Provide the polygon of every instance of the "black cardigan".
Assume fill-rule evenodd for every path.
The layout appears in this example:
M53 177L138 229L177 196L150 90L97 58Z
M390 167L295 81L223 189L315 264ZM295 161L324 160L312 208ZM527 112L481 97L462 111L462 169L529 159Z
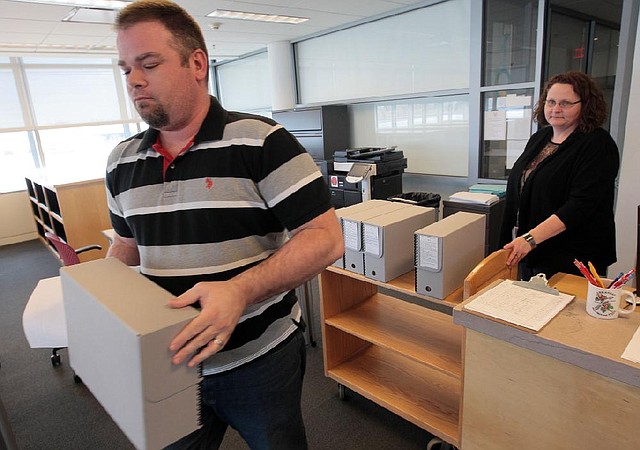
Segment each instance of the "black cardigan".
M501 246L513 240L511 235L519 208L518 235L524 234L555 213L566 226L566 230L558 235L543 242L528 254L524 261L530 267L543 267L569 273L577 273L573 263L574 257L584 262L591 261L597 268L604 268L616 261L615 228L613 209L615 182L619 167L619 154L617 146L607 131L599 128L590 133L574 132L560 145L555 153L541 162L528 178L520 195L519 186L522 173L529 163L552 137L552 127L545 127L530 138L522 154L515 163L508 178L505 209L500 238Z

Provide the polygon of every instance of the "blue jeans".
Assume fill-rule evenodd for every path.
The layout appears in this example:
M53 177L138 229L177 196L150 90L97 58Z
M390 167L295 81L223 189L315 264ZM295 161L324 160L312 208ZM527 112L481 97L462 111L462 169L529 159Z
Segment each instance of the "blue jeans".
M304 337L300 330L296 330L287 340L267 354L251 362L230 371L204 377L201 386L201 401L202 427L167 447L166 450L203 449L218 449L229 425L237 430L252 450L303 450L307 448L306 436L301 410L301 391L306 362L306 349Z

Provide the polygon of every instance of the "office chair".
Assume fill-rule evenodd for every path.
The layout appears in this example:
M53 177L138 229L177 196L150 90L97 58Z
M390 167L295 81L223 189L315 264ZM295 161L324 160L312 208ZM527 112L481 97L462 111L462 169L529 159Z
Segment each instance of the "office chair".
M78 255L86 251L93 250L101 250L102 248L99 244L94 244L75 249L55 234L46 231L45 236L51 243L54 246L60 257L64 266L69 266L77 264L81 262ZM55 367L61 364L60 356L57 352L62 348L52 348L51 363Z
M93 250L101 250L102 248L99 244L94 244L75 249L55 234L46 231L45 237L52 243L59 255L62 261L64 266L69 266L77 264L81 262L78 255L86 251Z

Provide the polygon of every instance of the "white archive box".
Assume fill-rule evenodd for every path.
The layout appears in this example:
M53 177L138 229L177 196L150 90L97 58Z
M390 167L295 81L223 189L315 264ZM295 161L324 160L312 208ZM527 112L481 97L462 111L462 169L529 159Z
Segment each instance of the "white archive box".
M362 242L362 221L407 207L408 205L399 202L384 201L380 204L372 204L370 208L343 215L341 219L344 243L345 248L344 269L353 272L364 275L364 254Z
M382 200L378 200L374 199L363 202L354 204L346 207L340 208L335 210L336 215L340 221L341 226L342 228L342 222L341 218L346 215L352 214L361 211L365 211L374 207L389 203L389 202ZM343 252L343 256L331 265L337 267L344 269L345 265L344 261L345 257Z
M486 215L464 212L458 212L415 232L415 274L416 292L436 298L443 299L462 286L463 281L473 268L484 258L484 252L486 228L485 223Z
M168 349L169 343L190 320L197 316L197 310L192 307L173 309L166 304L174 296L131 268L113 257L61 268L63 299L68 335L69 359L72 368L137 449L160 449L199 428L199 384L201 377L199 369L170 363L172 354Z
M436 212L434 208L411 205L406 204L404 208L379 216L363 220L362 224L364 259L364 273L366 277L380 281L386 282L412 270L414 266L414 232L436 221Z

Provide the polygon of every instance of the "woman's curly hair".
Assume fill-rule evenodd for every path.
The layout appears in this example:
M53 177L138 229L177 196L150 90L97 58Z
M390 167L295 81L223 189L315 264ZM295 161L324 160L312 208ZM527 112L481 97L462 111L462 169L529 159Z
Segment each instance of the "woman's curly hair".
M584 73L575 71L568 72L556 75L547 81L534 111L534 117L537 123L541 125L549 125L544 114L544 107L548 92L552 85L559 83L571 85L574 91L581 100L581 111L577 130L587 133L590 132L604 123L607 117L607 107L602 90L590 76Z

